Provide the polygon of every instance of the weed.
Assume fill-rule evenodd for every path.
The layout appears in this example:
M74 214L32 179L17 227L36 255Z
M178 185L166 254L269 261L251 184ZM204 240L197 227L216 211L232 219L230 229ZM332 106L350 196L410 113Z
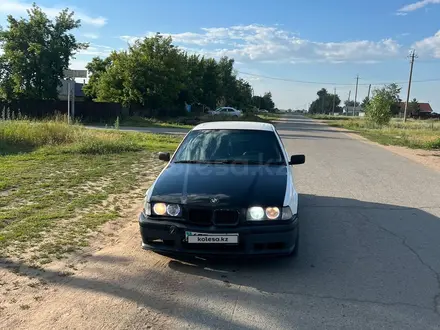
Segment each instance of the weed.
M112 194L128 193L131 187L138 186L138 179L145 181L145 177L158 172L161 168L151 151L166 150L172 151L181 140L177 136L86 129L78 125L68 125L61 121L48 120L43 122L14 120L16 121L0 121L0 169L0 254L27 258L34 263L40 265L51 262L55 258L61 258L81 247L88 245L88 237L104 222L118 218L121 207L116 203L104 209L101 205ZM29 248L29 241L34 245L31 252ZM8 144L11 149L1 149Z
M431 120L423 121L410 120L405 123L403 121L396 119L393 120L387 125L382 126L373 124L361 118L356 119L351 118L347 119L326 121L329 126L340 127L352 130L367 138L379 143L386 145L393 145L432 150L440 149L440 121Z

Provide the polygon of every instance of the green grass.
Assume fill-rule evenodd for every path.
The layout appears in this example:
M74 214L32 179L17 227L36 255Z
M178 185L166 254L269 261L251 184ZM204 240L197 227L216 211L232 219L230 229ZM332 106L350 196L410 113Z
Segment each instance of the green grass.
M137 188L151 182L163 165L151 152L161 150L173 151L180 141L179 137L164 135L86 129L78 125L68 125L61 122L48 121L44 122L26 121L0 121L0 255L5 256L26 258L35 262L47 263L56 258L60 258L73 251L88 244L88 237L107 221L118 218L123 210L143 192L132 193Z
M402 146L417 149L436 150L440 150L440 121L436 120L427 120L423 121L413 120L409 120L405 123L399 119L392 120L388 126L380 127L373 125L366 120L361 118L353 119L348 117L348 119L334 120L329 120L325 122L331 126L349 129L371 140L384 145L391 145Z
M252 121L269 122L273 120L279 119L280 115L271 113L267 114L249 114L245 113L242 117L237 117L203 114L199 116L194 115L165 120L161 120L136 116L137 117L129 117L121 121L120 122L120 127L162 127L171 128L190 129L199 123L215 121ZM192 124L185 124L189 122ZM113 124L109 126L114 126Z
M132 116L134 117L129 117L121 121L120 124L121 127L156 127L179 128L192 128L192 125L187 125L179 123L178 119L160 120L152 118L148 118L137 116Z

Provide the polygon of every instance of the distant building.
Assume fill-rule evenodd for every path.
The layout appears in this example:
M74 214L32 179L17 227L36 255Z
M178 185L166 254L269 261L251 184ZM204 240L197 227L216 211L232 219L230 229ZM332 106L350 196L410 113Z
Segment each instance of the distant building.
M353 116L353 112L354 112L354 116L364 116L365 112L364 110L361 106L357 106L354 110L354 106L344 106L343 109L343 114L347 116Z
M429 116L433 113L433 109L431 107L429 103L418 103L420 107L419 117L425 117ZM402 114L404 113L405 107L405 102L401 102L399 103L400 113ZM410 102L408 105L408 116L415 115L417 114L412 114L412 109L410 109Z

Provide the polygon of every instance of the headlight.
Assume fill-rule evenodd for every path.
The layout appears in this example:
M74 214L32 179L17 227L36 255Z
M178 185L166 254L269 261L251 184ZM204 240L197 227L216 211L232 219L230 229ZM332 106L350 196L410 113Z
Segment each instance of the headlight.
M175 204L169 204L168 206L167 204L166 210L167 214L174 217L178 216L180 214L180 210L181 210L179 205Z
M283 207L281 211L279 207L269 207L265 208L257 206L248 208L246 219L249 221L261 221L284 220L288 220L292 218L292 214L291 210L289 206Z
M181 207L177 204L156 203L154 203L152 207L153 214L155 215L162 216L166 216L177 217L181 215ZM150 207L150 215L151 213L151 205Z
M252 207L248 209L247 220L257 221L265 219L264 218L265 213L263 208L261 207Z
M154 214L159 215L161 216L166 215L167 210L167 207L165 203L155 203L153 207L153 210Z
M276 220L280 215L280 211L278 207L267 207L265 211L266 217L270 220Z

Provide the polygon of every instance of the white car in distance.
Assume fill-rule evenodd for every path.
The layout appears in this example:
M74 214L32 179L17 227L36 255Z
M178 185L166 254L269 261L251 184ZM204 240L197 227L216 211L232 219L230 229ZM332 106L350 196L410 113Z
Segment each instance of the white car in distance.
M241 110L238 110L234 108L230 107L220 107L215 110L210 112L211 115L222 115L239 117L243 114Z

